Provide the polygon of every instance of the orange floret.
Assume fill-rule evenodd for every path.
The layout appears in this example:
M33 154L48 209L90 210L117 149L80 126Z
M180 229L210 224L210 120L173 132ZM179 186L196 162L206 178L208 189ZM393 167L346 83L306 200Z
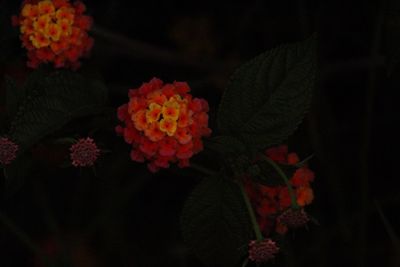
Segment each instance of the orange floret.
M55 9L55 8L53 4L50 0L42 0L44 1L40 1L37 5L39 14L50 14L54 13Z
M24 17L33 18L38 16L38 9L36 5L27 4L25 5L24 5L21 11L21 16Z

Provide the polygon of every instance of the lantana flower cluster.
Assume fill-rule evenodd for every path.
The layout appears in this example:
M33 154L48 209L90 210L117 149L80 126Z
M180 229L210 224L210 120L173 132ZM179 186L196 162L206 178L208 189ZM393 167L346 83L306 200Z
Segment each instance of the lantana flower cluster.
M92 47L94 42L92 38L88 36L87 31L91 28L92 22L92 18L84 14L86 7L82 2L77 1L72 4L67 0L25 0L22 5L21 11L19 16L13 16L13 25L19 27L22 44L27 50L28 61L27 65L32 68L37 68L40 64L45 63L52 62L56 68L67 67L74 69L78 68L80 65L79 59L83 56L87 56Z
M312 202L314 197L311 183L314 179L314 173L306 166L302 166L296 170L290 179L290 183L295 194L297 205L301 208L298 212L293 213L291 210L291 199L287 185L277 186L268 186L248 181L245 186L250 200L255 210L258 222L261 230L266 237L274 231L280 234L286 233L288 226L297 225L301 221L307 222L307 218L304 211L300 210ZM288 147L285 145L280 146L268 149L265 153L267 157L279 164L283 164L294 165L300 162L297 153L288 153ZM299 222L293 222L285 223L288 219L296 217Z
M189 93L190 89L186 82L174 82L171 84L164 84L159 78L154 78L149 82L143 84L139 89L130 89L129 94L130 102L123 105L118 109L118 118L125 124L116 128L117 133L123 136L126 142L132 145L131 158L133 161L140 162L148 161L148 167L150 171L155 172L162 168L168 168L171 163L178 162L178 167L185 167L189 166L189 159L195 154L199 152L203 149L202 137L211 135L211 131L208 127L208 115L209 107L206 100L192 97Z

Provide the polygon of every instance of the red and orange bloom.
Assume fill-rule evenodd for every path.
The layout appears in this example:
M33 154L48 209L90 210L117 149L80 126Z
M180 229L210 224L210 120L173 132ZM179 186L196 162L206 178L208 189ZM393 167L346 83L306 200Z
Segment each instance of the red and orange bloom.
M79 1L72 4L67 0L25 0L22 5L21 11L19 16L13 16L12 21L14 26L19 27L21 35L22 46L27 49L28 60L27 65L33 68L37 68L40 64L52 62L57 69L63 67L77 69L80 65L79 59L88 55L93 44L93 39L87 35L87 31L91 28L92 22L92 18L83 14L86 9L85 5ZM45 58L42 54L46 54Z
M290 177L290 182L295 194L297 205L301 208L301 212L295 213L291 213L291 199L287 186L268 186L255 183L248 180L246 184L246 190L255 210L260 228L265 235L269 235L273 230L283 235L287 230L287 226L291 227L295 223L291 223L291 218L298 218L306 213L302 209L312 202L314 197L311 183L314 179L314 172L306 166L302 166L295 171L292 177ZM285 144L281 146L275 147L266 150L265 155L272 160L280 164L294 165L300 162L297 153L288 153L288 148ZM309 217L302 216L304 220ZM287 214L280 217L280 214ZM288 216L293 214L298 216Z
M126 142L132 145L131 160L139 162L149 161L148 167L152 172L156 172L161 168L168 168L171 163L178 162L179 167L185 167L189 165L189 159L195 154L203 150L202 137L211 135L211 131L208 127L208 104L204 99L194 98L189 94L190 88L186 82L175 82L171 84L165 84L157 78L153 78L150 82L143 84L140 88L129 90L129 96L130 100L128 104L122 105L118 110L118 117L125 125L116 128L117 133L123 136Z

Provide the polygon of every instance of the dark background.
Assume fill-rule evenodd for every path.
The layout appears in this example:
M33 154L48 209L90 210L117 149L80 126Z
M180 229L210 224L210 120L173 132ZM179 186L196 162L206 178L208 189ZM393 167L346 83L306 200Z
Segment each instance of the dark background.
M318 31L318 80L311 110L301 126L289 140L289 149L304 157L314 153L310 166L317 174L314 184L315 200L307 211L319 221L319 225L310 225L308 230L299 230L288 235L292 246L276 260L275 266L400 266L400 243L396 236L399 231L399 192L396 174L398 158L397 110L398 100L396 92L400 86L400 4L387 0L367 4L347 1L211 1L96 1L84 1L95 22L92 35L96 41L91 58L83 62L85 68L98 70L109 88L110 106L115 108L128 101L127 91L156 76L167 82L176 80L189 81L194 95L206 98L210 104L211 128L215 130L215 113L220 97L232 71L242 63L266 50L283 43L302 40ZM60 244L73 255L73 266L202 266L183 244L179 228L179 217L185 198L202 177L197 172L173 168L151 176L144 165L134 163L129 160L129 147L112 132L117 122L114 113L106 118L86 118L72 123L62 132L74 131L85 137L95 124L102 129L96 135L103 148L112 151L103 156L97 167L97 177L89 170L79 171L72 168L59 169L58 165L68 151L64 148L51 146L44 142L33 149L34 169L19 189L1 199L1 212L9 217L19 229L38 244L49 243ZM31 251L10 229L0 225L0 266L34 266L34 257ZM17 42L8 51L0 51L10 55L1 67L1 73L10 75L22 81L28 71L24 66L23 52ZM3 0L0 7L5 17L18 12L18 1ZM12 31L8 19L1 22L3 31ZM4 93L2 89L0 102L4 104Z

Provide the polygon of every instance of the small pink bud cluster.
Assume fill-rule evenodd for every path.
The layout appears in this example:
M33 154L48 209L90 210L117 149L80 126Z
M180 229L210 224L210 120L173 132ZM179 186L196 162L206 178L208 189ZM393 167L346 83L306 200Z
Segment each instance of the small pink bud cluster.
M87 137L86 139L84 138L79 139L77 142L70 147L70 155L72 163L75 167L80 167L93 166L95 161L96 161L100 153L100 151L92 138Z
M264 263L274 258L275 254L279 252L279 248L276 244L275 242L270 239L266 239L261 241L254 240L250 241L249 246L249 259L252 261L256 262L257 264L262 263Z
M19 148L18 145L9 139L5 137L0 137L0 164L4 165L8 165L9 164L16 158L17 152Z

